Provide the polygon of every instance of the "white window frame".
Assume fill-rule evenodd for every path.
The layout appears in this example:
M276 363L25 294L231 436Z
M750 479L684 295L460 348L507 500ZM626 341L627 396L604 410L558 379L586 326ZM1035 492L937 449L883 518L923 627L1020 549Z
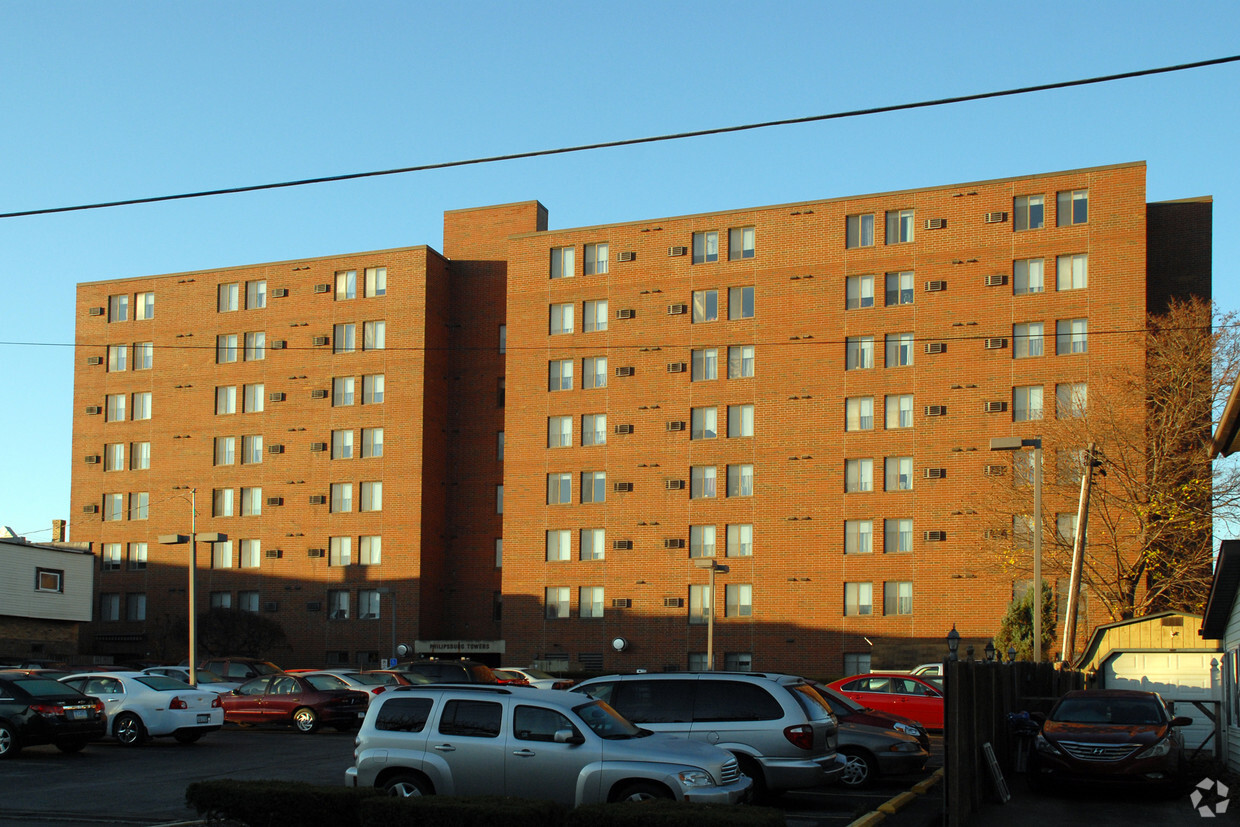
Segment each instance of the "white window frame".
M583 275L599 275L608 273L609 243L594 243L585 245L584 251L583 270Z
M571 390L573 389L573 359L558 359L548 361L548 390L553 392Z
M730 557L748 557L753 555L753 524L727 524L726 529L726 539L725 556Z
M1045 354L1045 334L1043 322L1027 322L1013 325L1013 358L1017 359L1041 357Z
M689 535L689 558L708 558L716 556L716 525L691 525Z
M571 537L571 529L548 529L545 533L545 562L566 562L572 560Z
M846 338L846 370L859 370L872 369L874 365L874 336L851 336Z
M735 345L728 347L728 379L751 378L755 375L755 345Z
M915 296L914 281L914 271L899 271L885 273L885 306L909 305L914 303Z
M548 416L547 448L565 448L573 445L572 428L573 417L570 415Z
M728 498L754 496L754 468L753 464L728 464L727 469L727 487L726 494Z
M864 581L844 582L844 616L869 616L873 614L873 583Z
M912 490L914 486L913 463L913 456L890 456L885 458L885 470L884 491L905 491Z
M691 440L715 439L718 435L718 428L717 423L718 409L716 406L691 408L691 423L690 436Z
M599 414L583 414L581 425L581 446L588 446L605 445L607 441L607 416L604 412Z
M873 458L854 458L845 460L845 493L861 493L873 491Z
M549 310L549 336L573 334L575 330L574 319L575 304L571 302L551 304Z
M846 277L846 309L863 309L875 307L874 285L875 275L855 275Z
M354 268L353 270L344 270L335 272L335 284L334 297L336 301L352 300L357 298L357 273Z
M608 359L604 356L582 358L582 389L595 389L607 387L608 375Z
M717 498L717 466L692 466L690 470L690 499L696 499Z
M588 300L583 303L582 332L603 332L608 329L609 311L609 304L607 299Z
M1039 258L1032 259L1019 259L1013 261L1013 295L1026 295L1039 294L1045 292L1045 259Z
M1088 318L1083 318L1056 320L1056 355L1063 355L1088 353Z
M734 438L752 437L754 433L754 404L731 405L727 407L728 438Z
M751 285L743 285L728 288L728 320L739 320L753 318L756 312L755 295L755 287Z
M692 264L714 263L718 261L718 231L709 231L693 232L692 237Z
M755 226L750 226L729 228L728 255L728 261L734 261L755 258Z
M571 278L575 276L575 246L550 248L550 279Z
M719 317L718 312L718 289L713 289L692 291L692 323L705 323L717 321Z
M704 348L691 350L691 381L711 381L718 378L718 348Z
M1034 421L1043 419L1044 413L1044 389L1042 385L1013 386L1013 422Z

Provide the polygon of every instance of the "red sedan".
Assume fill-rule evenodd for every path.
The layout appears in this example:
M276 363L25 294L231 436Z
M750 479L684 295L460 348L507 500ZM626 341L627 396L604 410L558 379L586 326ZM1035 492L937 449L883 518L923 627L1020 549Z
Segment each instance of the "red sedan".
M369 701L366 693L340 687L338 679L312 675L304 676L279 673L256 678L219 697L225 712L224 721L245 725L262 724L292 724L298 731L311 733L324 724L342 730L356 729Z
M827 685L864 706L909 718L929 729L942 729L944 720L944 696L940 686L919 676L897 673L871 673L842 678Z

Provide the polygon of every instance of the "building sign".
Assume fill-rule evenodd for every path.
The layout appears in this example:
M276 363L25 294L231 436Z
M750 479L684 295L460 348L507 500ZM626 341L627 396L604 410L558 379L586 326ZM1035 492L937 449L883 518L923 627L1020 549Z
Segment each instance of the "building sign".
M433 640L429 641L417 640L414 645L415 653L435 655L435 654L488 653L501 654L505 653L505 640Z

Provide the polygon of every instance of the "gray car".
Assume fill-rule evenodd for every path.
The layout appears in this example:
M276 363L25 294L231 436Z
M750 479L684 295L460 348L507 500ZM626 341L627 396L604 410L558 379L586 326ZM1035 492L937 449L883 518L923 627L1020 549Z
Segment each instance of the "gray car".
M837 723L826 703L803 678L777 674L721 672L614 675L587 680L571 689L607 703L637 725L658 732L679 735L727 749L737 757L742 771L754 779L756 793L815 787L840 780L846 761L836 753Z
M346 786L379 788L397 796L494 794L552 799L568 807L600 802L662 798L705 803L737 803L747 798L753 782L740 773L736 759L728 752L706 744L658 734L634 726L607 705L584 696L557 690L475 684L399 687L374 698L356 738L355 765L345 771Z

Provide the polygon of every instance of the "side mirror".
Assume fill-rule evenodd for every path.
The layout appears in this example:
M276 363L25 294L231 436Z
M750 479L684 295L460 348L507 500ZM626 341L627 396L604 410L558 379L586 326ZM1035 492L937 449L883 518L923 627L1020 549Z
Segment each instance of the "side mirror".
M585 741L584 737L575 733L573 730L565 729L556 731L553 736L553 740L557 743L566 743L574 746L583 744Z
M1170 722L1170 727L1184 727L1192 725L1193 721L1193 718L1184 716L1178 716L1173 718Z

